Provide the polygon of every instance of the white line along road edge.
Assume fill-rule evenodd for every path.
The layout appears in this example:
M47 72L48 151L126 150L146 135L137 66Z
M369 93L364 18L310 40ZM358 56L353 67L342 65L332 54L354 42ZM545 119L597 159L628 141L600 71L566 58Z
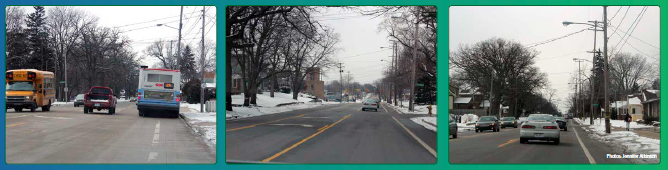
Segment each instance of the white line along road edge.
M593 158L586 147L585 146L581 139L580 138L577 132L577 130L574 126L573 129L573 130L575 133L579 143L581 146L586 156L591 164L596 164L595 160ZM571 123L572 125L572 122Z
M437 158L437 154L435 150L434 150L429 146L425 143L419 138L411 131L407 128L393 116L391 117L402 127L415 139L426 149L436 158Z

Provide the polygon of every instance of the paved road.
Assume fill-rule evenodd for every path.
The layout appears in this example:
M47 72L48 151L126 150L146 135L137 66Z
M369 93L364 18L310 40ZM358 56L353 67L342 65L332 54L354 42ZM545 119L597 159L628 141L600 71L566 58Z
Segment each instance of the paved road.
M518 163L522 164L531 163L557 163L580 164L627 164L632 163L627 159L610 159L606 158L606 154L617 154L621 155L624 152L615 150L602 143L588 137L587 133L580 126L569 123L568 131L560 131L561 139L559 146L548 142L532 141L527 144L519 144L519 128L507 128L503 129L499 132L485 131L481 133L469 132L460 132L457 139L449 138L449 162L455 164L495 164ZM583 149L585 147L590 156L589 158ZM578 136L583 143L579 142Z
M116 114L110 116L106 110L96 111L92 114L84 114L82 107L75 107L71 105L57 106L52 107L50 112L41 112L41 108L36 112L15 112L9 109L6 115L6 163L13 163L166 163L216 163L216 157L203 142L199 141L194 134L181 119L158 117L139 117L134 102L122 102L117 106Z
M359 111L361 104L338 104L333 105L250 118L226 121L226 162L268 162L291 163L427 163L431 164L436 163L436 133L428 130L408 119L417 115L411 115L399 114L391 109L384 106L376 112L370 111ZM418 142L418 138L423 142Z

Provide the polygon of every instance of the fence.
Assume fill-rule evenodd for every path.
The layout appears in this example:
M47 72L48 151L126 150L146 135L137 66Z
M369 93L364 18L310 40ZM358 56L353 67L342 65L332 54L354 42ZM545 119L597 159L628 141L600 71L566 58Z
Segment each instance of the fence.
M216 101L214 100L210 100L212 101L206 101L205 106L205 111L208 112L216 112Z

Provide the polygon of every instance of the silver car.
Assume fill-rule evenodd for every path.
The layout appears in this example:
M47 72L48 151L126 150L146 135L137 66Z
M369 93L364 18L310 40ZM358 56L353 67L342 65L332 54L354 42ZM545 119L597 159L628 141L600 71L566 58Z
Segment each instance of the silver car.
M520 143L524 144L531 140L553 141L554 143L558 145L560 141L560 129L558 124L555 119L552 115L544 114L531 114L527 119L521 126L520 133Z
M377 112L379 107L379 102L377 100L371 99L366 99L363 103L362 109L361 109L362 111L369 110L373 110Z

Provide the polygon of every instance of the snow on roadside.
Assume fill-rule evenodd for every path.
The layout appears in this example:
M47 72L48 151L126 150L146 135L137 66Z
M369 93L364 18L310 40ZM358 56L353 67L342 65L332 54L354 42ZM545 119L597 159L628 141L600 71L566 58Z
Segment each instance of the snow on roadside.
M594 139L601 141L607 144L617 148L621 148L625 154L655 154L659 157L656 159L651 159L647 158L643 159L630 159L633 161L641 161L637 163L659 163L660 159L660 140L640 136L632 131L613 131L609 134L605 132L605 123L600 124L596 119L594 125L590 125L588 119L582 120L578 118L573 119L580 124L587 125L589 124L588 128L582 128L589 132L589 136ZM622 120L611 120L611 126L620 128L625 128L625 122ZM631 128L639 128L646 127L646 125L634 125L635 121L631 123ZM620 124L624 125L620 127Z
M397 112L405 114L428 114L428 108L426 108L430 105L416 105L414 106L415 110L416 111L412 112L409 111L407 106L405 107L401 107L388 104L391 108L396 110ZM432 114L435 115L437 114L437 105L432 105Z
M195 133L199 134L203 137L204 141L208 146L212 148L212 152L216 153L216 144L217 140L216 131L216 122L217 112L199 112L199 104L188 104L182 103L180 107L187 107L189 111L180 113L188 125L192 128Z
M437 132L437 117L412 117L411 120L427 129Z
M233 107L233 111L226 111L226 119L239 118L251 117L263 115L297 110L317 107L325 105L334 104L339 104L339 102L319 102L315 103L309 98L300 96L309 96L301 93L297 100L292 99L292 94L279 93L275 93L275 97L273 99L267 91L262 94L258 94L256 101L258 106L246 107ZM232 103L235 105L242 105L244 97L243 94L238 95L232 95ZM291 104L277 107L277 105L282 104L287 104L289 103L294 103L296 104Z
M613 127L626 128L626 122L623 120L611 120L613 119L610 120L612 128ZM642 124L640 124L636 122L632 122L630 123L630 127L631 129L642 128L653 128L653 126ZM589 118L581 119L577 118L573 118L573 120L574 120L580 124L585 125L590 125L590 120ZM594 125L599 125L603 124L604 126L605 122L604 119L596 118L598 119L594 119Z

